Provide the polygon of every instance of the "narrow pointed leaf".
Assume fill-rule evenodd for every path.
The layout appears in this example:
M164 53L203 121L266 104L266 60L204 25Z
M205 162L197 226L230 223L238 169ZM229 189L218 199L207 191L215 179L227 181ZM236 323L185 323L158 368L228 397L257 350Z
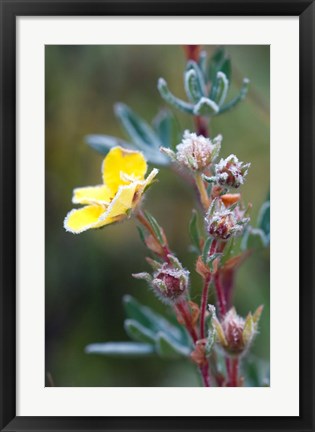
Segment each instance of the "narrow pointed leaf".
M193 114L193 112L194 106L191 104L183 101L173 95L169 90L166 81L162 78L160 78L158 82L158 89L160 93L160 94L164 100L173 106L182 111L189 114Z
M124 148L130 149L134 149L135 147L130 143L115 137L106 135L87 135L84 139L87 144L92 148L101 154L106 155L111 148L116 146L120 146Z
M263 305L260 305L256 310L253 315L253 320L256 325L258 325L261 315L263 311L264 307Z
M144 229L140 226L137 226L137 229L141 240L145 245L145 233Z
M197 249L199 252L200 250L200 235L198 227L198 219L196 210L194 209L192 213L192 215L189 226L189 231L191 239L194 245Z
M196 103L202 96L202 94L200 93L197 81L197 77L195 71L192 69L190 69L185 72L184 78L185 90L188 97L193 103Z
M243 83L242 87L238 96L237 96L225 105L221 107L218 113L218 115L226 112L232 109L239 103L243 100L244 100L248 92L249 81L246 77L243 81Z
M217 76L216 87L216 91L214 95L213 94L213 98L218 105L221 106L224 102L226 98L229 87L229 81L226 76L223 72L218 72Z
M216 79L217 73L220 69L222 64L223 64L225 56L225 50L223 47L219 47L212 56L209 63L209 72L208 72L211 83L213 83Z
M201 71L203 75L205 83L207 80L207 52L205 51L201 51L200 53L199 60L198 64Z
M193 94L191 94L193 102L197 102L202 96L207 96L206 91L206 85L204 79L203 74L198 64L194 61L190 61L187 63L185 77L188 71L193 71L193 75L187 75L193 77L194 85ZM185 89L186 87L186 78L185 80Z
M155 333L162 331L170 335L174 339L179 341L186 340L188 338L183 338L183 334L180 327L174 325L165 318L148 307L141 304L130 295L125 295L123 298L123 303L124 307L127 317L128 317L137 321L145 327L151 330Z
M186 346L182 345L170 338L167 334L160 332L157 337L156 344L156 351L158 355L164 358L171 359L175 359L184 357L188 357L192 351Z
M243 331L242 336L245 344L249 343L253 337L254 333L254 322L253 317L251 313L249 313L247 317L245 322Z
M153 130L150 125L126 105L121 103L115 104L115 113L121 122L123 126L130 138L133 143L138 147L144 149L148 146L158 149L162 144L157 135Z
M135 341L154 344L155 342L155 335L153 331L145 327L137 321L132 319L126 319L124 323L124 326L125 330L129 337Z
M146 218L154 232L161 245L165 244L164 243L162 232L162 230L160 226L154 217L148 212L144 212Z
M174 134L177 127L175 118L171 111L167 109L162 109L159 113L155 118L153 122L153 125L159 137L163 147L172 148Z
M224 73L228 81L231 82L231 77L232 73L231 66L231 61L229 57L225 57L225 58L222 63L220 67L219 71Z
M88 345L85 349L85 353L90 354L97 354L110 357L126 357L130 358L139 357L144 357L151 356L155 354L155 349L153 345L143 343L127 342L110 342L106 343L96 343Z
M225 247L222 259L221 262L223 266L232 256L233 256L235 243L235 238L231 238L229 241L229 242L228 246Z
M207 263L208 258L210 249L213 239L210 237L208 237L204 245L202 253L202 259L204 263Z

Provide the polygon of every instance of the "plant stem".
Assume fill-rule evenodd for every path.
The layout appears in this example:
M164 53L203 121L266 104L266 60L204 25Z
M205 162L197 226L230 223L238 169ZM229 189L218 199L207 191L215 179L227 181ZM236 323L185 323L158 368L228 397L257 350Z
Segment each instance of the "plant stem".
M197 135L204 135L202 136L207 137L209 136L207 120L205 120L205 118L200 116L196 116L195 118L196 130Z
M239 360L238 358L234 358L232 359L231 360L230 374L230 378L229 381L231 382L228 384L232 387L238 387L238 376L239 364Z
M198 63L200 51L201 49L201 45L185 45L183 46L186 56L187 60L192 60Z
M177 309L180 313L184 321L186 328L188 332L191 336L193 340L193 341L195 344L198 339L198 337L197 333L195 329L192 325L190 317L186 309L186 305L182 302L181 303L177 303L176 307Z
M206 365L202 366L200 366L200 370L203 381L204 387L211 387L209 371L208 369L209 367L208 362Z
M141 210L140 210L136 213L136 217L138 220L146 229L161 246L161 247L163 251L163 257L165 261L169 263L170 262L168 256L171 252L168 247L167 244L160 244L160 242L153 230L151 226L148 222L145 216Z
M214 276L215 287L216 291L217 298L219 309L221 319L223 318L227 311L226 308L226 301L224 291L220 281L219 274L219 272L216 272Z
M211 274L208 274L205 279L202 294L201 300L200 315L200 338L203 339L205 338L205 319L206 311L208 300L208 293L211 280Z
M183 302L176 304L176 307L183 319L187 330L191 337L192 337L194 344L196 344L198 337L196 330L192 324L186 308L186 304ZM206 365L200 365L199 367L204 386L206 387L210 387L211 386L210 382L209 369L208 361Z
M210 200L203 180L201 176L201 174L197 173L195 176L195 180L200 196L201 203L205 210L208 210L210 204Z

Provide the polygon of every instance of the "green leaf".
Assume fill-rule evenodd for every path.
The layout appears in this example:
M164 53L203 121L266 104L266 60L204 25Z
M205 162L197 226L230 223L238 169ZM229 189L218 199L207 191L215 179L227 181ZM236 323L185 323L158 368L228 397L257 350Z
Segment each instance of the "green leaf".
M174 115L167 109L162 109L159 113L155 118L153 122L153 125L159 137L163 147L171 148L173 143L172 143L175 129L176 131L176 121Z
M195 106L194 105L193 111L194 115L199 116L203 116L214 115L218 113L219 111L219 106L212 100L208 98L204 97L203 96Z
M218 113L218 115L226 112L230 110L243 100L244 100L248 92L249 80L246 78L244 78L242 87L238 96L237 96L225 105L221 107Z
M225 58L220 67L220 69L219 71L224 73L228 81L231 82L231 61L229 57L225 57Z
M262 230L258 228L254 228L250 226L251 227L248 227L243 236L241 243L241 248L242 250L253 249L257 249L266 247L268 244L268 239L265 234Z
M156 329L156 328L153 324L152 326L152 321L148 316L148 315L144 309L144 307L130 295L125 295L123 298L123 304L127 317L135 320L142 324L143 326L147 328Z
M259 358L253 354L249 354L243 358L241 364L242 372L245 376L245 379L247 386L256 387L264 387L270 385L270 367L269 363L265 360Z
M183 341L183 342L188 340L183 334L181 327L176 326L171 323L165 318L152 310L148 307L141 304L130 295L125 295L123 298L123 303L124 307L127 317L128 317L137 321L145 327L149 329L154 333L161 331L165 332L173 338L179 341Z
M194 106L191 104L183 101L175 97L169 90L166 81L162 78L160 78L158 82L158 89L162 98L167 102L176 108L184 112L189 114L193 114L193 112Z
M215 52L210 59L209 66L209 73L208 71L209 78L212 84L216 80L217 74L217 73L220 69L222 64L223 64L225 57L225 51L224 47L219 47Z
M258 217L258 222L257 224L260 229L264 232L267 239L269 243L270 239L270 201L266 201L262 206L260 209Z
M88 345L85 349L85 353L90 354L97 354L106 356L111 357L132 357L130 358L139 357L143 357L150 356L155 354L155 350L153 346L149 344L142 343L128 342L110 342L106 343L96 343Z
M185 90L188 97L193 103L196 103L202 96L199 91L199 89L197 81L197 77L195 71L192 69L190 69L185 72L184 78Z
M201 71L202 71L205 82L207 79L207 52L205 51L201 51L200 53L199 60L198 64Z
M145 245L145 233L144 229L140 226L137 226L137 229L141 240Z
M222 256L222 253L216 253L212 254L207 260L207 263L212 273L213 269L213 263L215 259Z
M217 77L216 84L215 93L213 96L213 98L218 105L221 106L224 102L226 98L229 87L229 81L226 76L223 72L218 72Z
M193 61L189 61L186 67L186 71L184 77L185 88L187 95L193 102L197 102L202 97L206 97L206 87L201 69L197 63Z
M197 212L194 208L192 214L192 215L189 226L189 231L191 239L194 245L197 249L199 252L200 250L200 235L198 227L198 221Z
M112 136L102 135L87 135L84 139L87 144L92 148L101 154L106 155L110 149L116 146L120 146L124 148L130 149L134 149L135 148L132 144L118 138Z
M208 237L204 245L202 253L202 259L205 264L206 264L208 259L209 253L213 239L210 237Z
M118 102L115 106L115 113L121 122L123 126L133 143L138 147L144 149L149 146L159 149L162 144L159 138L148 123L145 121L130 108L126 105Z
M132 319L126 319L124 323L124 327L126 331L126 332L130 338L138 342L151 343L155 343L155 334L149 329L142 325L137 321Z
M164 242L162 234L162 230L160 226L156 220L149 212L145 211L144 213L147 220L155 234L157 238L161 245L164 245Z
M180 343L176 342L166 334L161 332L157 335L156 346L156 351L161 357L169 359L175 359L185 357L189 357L191 350L186 346L180 344Z

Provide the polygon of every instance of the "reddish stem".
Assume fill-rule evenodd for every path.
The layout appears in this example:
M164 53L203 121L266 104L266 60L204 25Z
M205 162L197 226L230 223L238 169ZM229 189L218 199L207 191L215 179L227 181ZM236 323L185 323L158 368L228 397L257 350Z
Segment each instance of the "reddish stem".
M198 62L201 48L201 45L185 45L183 46L186 56L187 60L192 60L196 62Z
M202 376L203 382L205 387L211 387L209 371L208 368L209 368L208 363L206 365L202 366L200 366L200 371Z
M198 340L198 336L196 331L192 324L191 319L188 312L186 308L186 306L182 301L181 303L177 303L176 307L177 309L180 313L184 321L186 327L193 340L194 344Z
M233 358L235 359L231 359L230 376L229 381L230 381L229 385L232 387L238 387L238 378L239 362L238 358Z
M198 338L196 331L191 322L191 319L186 308L186 307L185 303L181 302L183 303L179 303L175 306L180 313L184 321L186 329L191 336L193 340L193 341L196 345ZM209 387L211 386L210 381L210 379L208 367L208 362L206 365L200 366L199 367L203 382L203 383L205 387Z
M200 312L200 338L203 339L205 338L205 319L206 311L208 300L208 295L211 278L211 274L208 274L204 281L204 284L202 294Z
M205 338L205 317L208 300L208 295L211 278L212 275L210 273L205 277L204 282L202 293L200 311L200 338L203 339ZM213 255L215 253L217 245L217 241L214 239L212 242L211 247L209 252L209 256Z
M223 288L221 284L219 272L217 271L214 276L214 280L217 298L219 309L221 319L223 318L227 311L226 308L226 303L225 294Z
M208 126L207 120L203 117L199 116L197 116L193 118L195 119L196 131L197 135L202 135L205 137L209 137Z

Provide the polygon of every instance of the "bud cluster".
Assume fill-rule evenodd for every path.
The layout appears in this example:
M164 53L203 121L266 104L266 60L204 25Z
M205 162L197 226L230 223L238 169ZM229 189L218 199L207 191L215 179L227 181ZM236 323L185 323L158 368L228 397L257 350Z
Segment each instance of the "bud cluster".
M238 236L242 234L244 230L244 228L248 223L250 219L244 216L244 211L237 207L237 203L230 207L226 208L223 202L219 198L215 198L212 202L210 206L205 219L209 235L218 240L225 241L232 237Z
M168 148L161 147L161 151L165 153L180 165L195 172L202 172L215 160L219 153L221 147L222 137L220 134L212 140L201 135L197 135L196 133L191 133L186 129L181 143L176 146L176 153Z
M167 257L169 262L160 263L147 257L147 260L152 267L154 271L152 275L144 272L143 273L133 274L133 277L146 280L153 289L157 296L164 302L172 304L177 303L186 294L189 284L189 271L183 268L182 264L179 261L174 255L169 254Z
M239 356L246 352L249 348L257 332L259 320L262 312L263 306L259 307L254 314L249 313L245 319L239 316L234 308L230 309L223 318L221 322L218 319L215 314L213 305L209 305L209 310L212 314L212 323L216 333L217 342L224 349L226 353L232 356Z

